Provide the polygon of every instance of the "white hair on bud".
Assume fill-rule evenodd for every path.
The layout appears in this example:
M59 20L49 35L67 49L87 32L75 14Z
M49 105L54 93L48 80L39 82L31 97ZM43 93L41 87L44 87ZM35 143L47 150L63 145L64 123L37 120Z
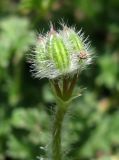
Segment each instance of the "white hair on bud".
M46 77L50 79L54 79L65 75L71 76L72 73L78 72L82 70L88 65L91 63L92 59L92 51L90 48L91 42L90 44L89 37L87 37L85 38L84 34L81 28L77 33L76 28L77 27L69 27L63 21L59 22L62 27L62 30L55 31L52 23L50 21L50 31L45 34L46 35L41 34L40 33L36 42L36 46L32 53L33 54L29 56L29 61L32 65L31 66L31 70L33 74L33 76L41 79ZM55 35L61 39L62 39L64 45L68 53L69 59L69 64L68 68L61 71L56 65L55 59L52 59L50 56L51 54L55 56L54 53L49 53L47 44L51 45L53 45L48 42L52 42L51 41L54 36ZM73 35L79 40L79 44L75 44L78 43L73 40L75 39L70 39L71 34L75 34ZM74 49L74 45L78 45L81 46L81 49ZM82 51L84 54L81 58Z

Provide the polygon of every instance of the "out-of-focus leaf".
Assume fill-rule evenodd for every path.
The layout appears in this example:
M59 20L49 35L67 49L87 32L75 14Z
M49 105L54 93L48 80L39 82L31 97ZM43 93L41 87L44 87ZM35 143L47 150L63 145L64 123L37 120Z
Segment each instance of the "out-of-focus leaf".
M30 31L30 25L27 19L23 18L15 17L9 17L7 18L2 20L0 24L0 30L1 28L0 37L0 56L1 54L0 62L0 66L5 67L7 67L9 64L11 56L14 54L14 55L15 56L14 63L20 62L19 61L24 55L24 51L25 53L28 49L29 45L33 44L34 40L34 35L32 31Z
M114 56L114 55L107 54L107 55L100 57L99 61L99 65L101 70L101 75L100 73L96 80L97 84L100 85L104 85L108 88L113 89L111 88L116 88L116 86L118 82L117 76L118 74L118 63L115 61Z
M30 158L29 155L30 157L30 152L31 152L28 144L24 142L19 140L19 139L14 136L10 136L8 142L7 141L7 145L9 149L8 151L7 149L7 154L8 156L12 156L14 158L18 158L19 156L19 159L26 159Z

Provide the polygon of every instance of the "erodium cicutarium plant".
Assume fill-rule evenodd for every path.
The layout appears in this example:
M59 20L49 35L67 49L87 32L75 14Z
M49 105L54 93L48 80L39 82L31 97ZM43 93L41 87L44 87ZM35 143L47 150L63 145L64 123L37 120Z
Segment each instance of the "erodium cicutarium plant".
M29 57L32 68L33 75L37 78L48 78L51 85L51 88L54 94L56 101L57 106L56 107L54 118L52 135L51 160L62 160L63 156L62 155L61 140L62 140L61 136L62 132L62 124L66 113L73 98L73 91L79 76L82 70L86 69L88 65L92 62L92 52L90 48L90 44L91 43L87 42L87 38L84 38L84 33L83 35L82 31L77 32L75 28L71 27L71 28L66 25L62 24L62 30L60 30L56 31L53 27L53 25L51 25L50 30L46 35L42 35L42 34L38 36L33 53Z

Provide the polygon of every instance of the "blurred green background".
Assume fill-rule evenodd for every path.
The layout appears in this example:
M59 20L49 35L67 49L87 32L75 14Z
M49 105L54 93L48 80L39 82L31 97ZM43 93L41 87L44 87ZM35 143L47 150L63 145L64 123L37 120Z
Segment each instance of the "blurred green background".
M92 47L94 48L96 56L92 65L85 71L81 74L76 88L83 95L73 102L63 129L63 145L66 151L67 160L119 160L119 0L0 0L0 160L34 160L41 157L46 157L47 147L51 141L51 137L50 137L55 101L51 92L47 79L40 80L32 78L30 71L30 66L26 61L26 55L31 52L34 42L35 37L40 32L47 33L49 26L49 21L52 21L56 28L59 28L59 21L62 20L70 25L76 25L78 30L82 27L86 36L89 35L92 42Z

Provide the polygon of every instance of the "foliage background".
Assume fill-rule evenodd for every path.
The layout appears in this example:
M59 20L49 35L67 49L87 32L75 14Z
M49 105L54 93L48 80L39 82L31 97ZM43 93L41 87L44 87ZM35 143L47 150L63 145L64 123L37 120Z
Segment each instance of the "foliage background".
M40 80L32 78L29 69L29 65L26 61L26 54L30 52L33 45L36 33L43 32L47 32L50 20L54 23L56 28L60 25L58 23L62 18L70 25L76 25L78 30L82 27L86 34L86 35L90 35L90 40L92 41L92 45L95 49L96 57L92 66L81 74L77 87L82 94L83 95L74 101L68 114L67 119L64 125L63 134L63 144L66 149L67 160L119 160L119 79L119 0L0 0L0 160L33 160L46 156L46 148L42 148L49 144L51 137L50 137L53 114L55 106L53 97L46 79Z

